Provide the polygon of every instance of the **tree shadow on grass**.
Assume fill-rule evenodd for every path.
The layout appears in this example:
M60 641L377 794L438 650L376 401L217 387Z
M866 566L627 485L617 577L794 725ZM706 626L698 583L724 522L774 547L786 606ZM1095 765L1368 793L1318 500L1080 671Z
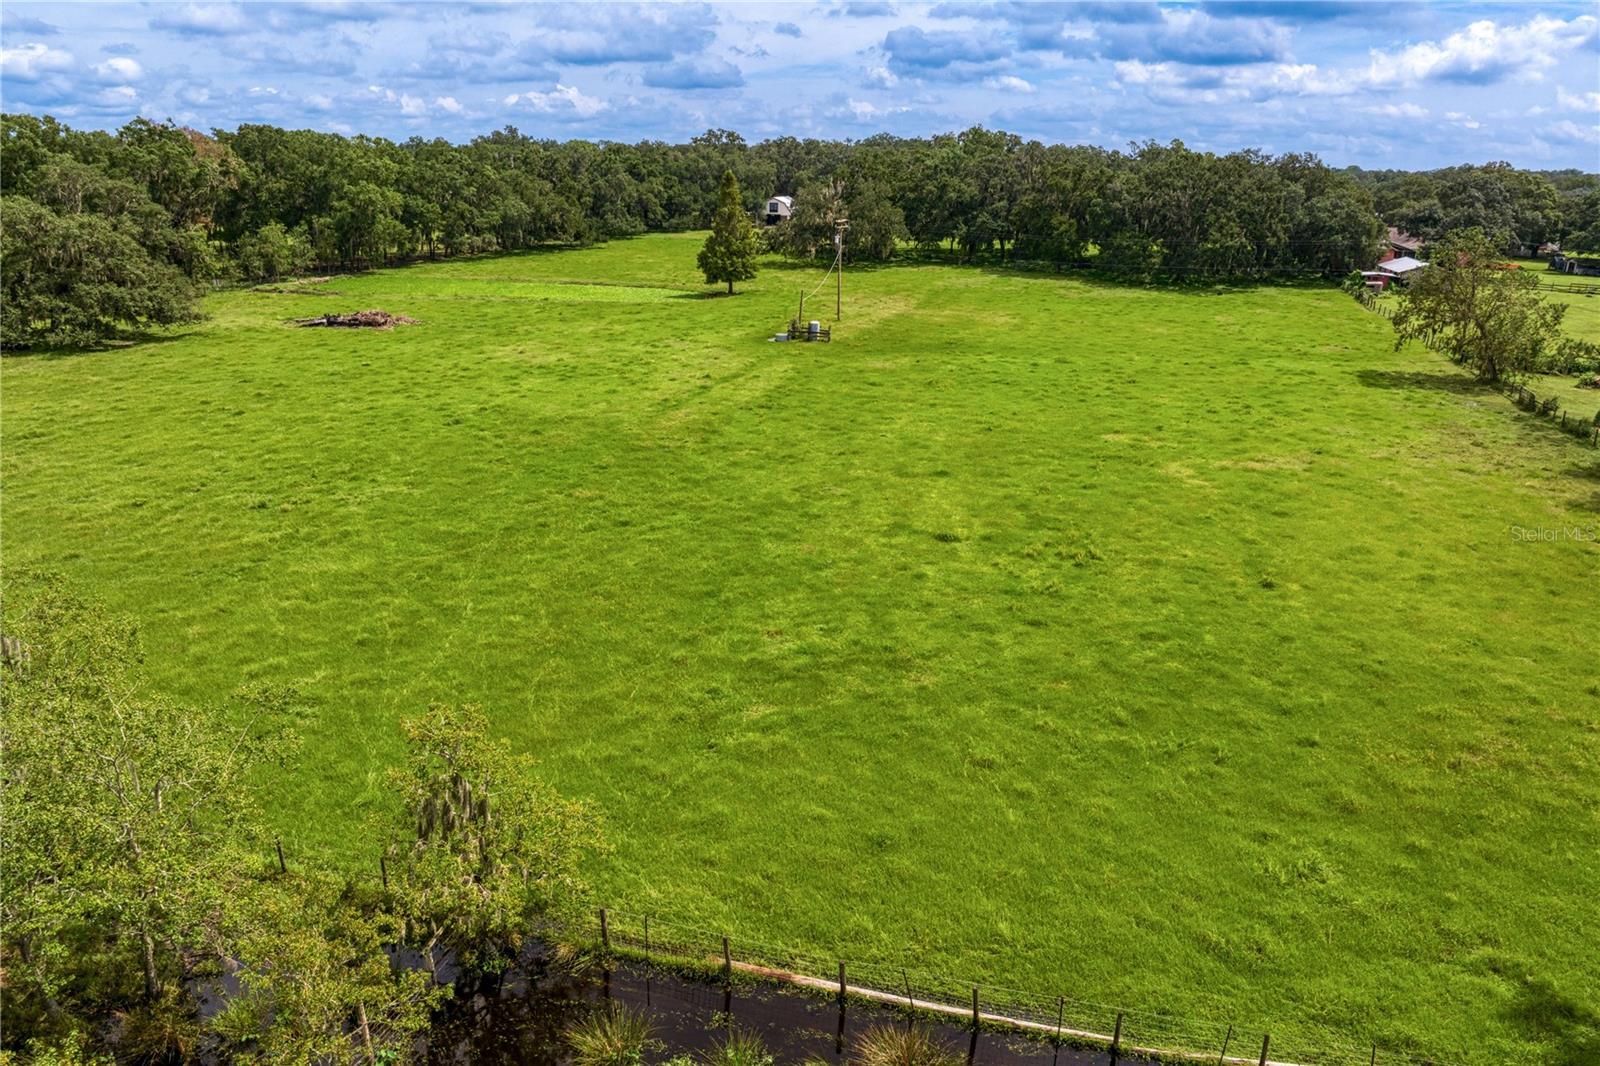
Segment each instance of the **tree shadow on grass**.
M131 349L162 345L181 339L188 334L189 330L178 327L179 331L170 332L144 331L127 331L107 340L98 345L81 347L43 346L23 348L9 348L0 353L6 359L31 359L50 360L122 353Z
M1362 369L1355 372L1357 379L1365 387L1404 390L1426 389L1461 395L1484 394L1490 391L1489 387L1468 376L1459 373L1416 371L1397 371Z
M1565 996L1544 979L1523 975L1516 997L1505 1012L1508 1019L1535 1040L1551 1045L1551 1056L1544 1060L1554 1066L1583 1066L1600 1062L1600 1013Z
M1600 515L1600 459L1589 462L1581 462L1563 471L1566 476L1588 483L1594 489L1585 497L1581 497L1577 502L1577 506Z

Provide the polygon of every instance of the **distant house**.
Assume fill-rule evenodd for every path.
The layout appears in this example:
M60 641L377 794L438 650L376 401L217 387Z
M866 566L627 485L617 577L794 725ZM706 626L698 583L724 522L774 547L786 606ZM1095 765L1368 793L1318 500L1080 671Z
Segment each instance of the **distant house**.
M1600 276L1600 255L1592 255L1576 253L1557 253L1550 259L1550 269L1567 274L1579 275Z
M1397 275L1380 270L1360 272L1365 285L1369 288L1380 292L1385 290L1398 280Z
M1537 246L1536 255L1543 257L1555 255L1561 251L1560 244L1555 242L1546 242Z
M767 225L774 225L787 219L791 216L793 208L793 198L788 196L779 195L771 197L767 202L764 220Z
M1409 256L1402 256L1380 262L1379 267L1381 272L1391 275L1396 282L1406 282L1423 269L1427 267L1428 263Z
M1386 245L1378 263L1382 264L1394 259L1404 257L1415 257L1420 251L1423 243L1422 239L1408 234L1395 227L1388 227Z

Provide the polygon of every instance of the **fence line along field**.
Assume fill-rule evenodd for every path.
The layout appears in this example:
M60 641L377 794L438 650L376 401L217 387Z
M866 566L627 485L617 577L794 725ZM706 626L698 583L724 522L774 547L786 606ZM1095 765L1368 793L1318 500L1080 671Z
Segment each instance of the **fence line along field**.
M709 295L693 270L701 235L684 233L578 250L455 262L208 297L206 324L101 353L4 361L7 564L60 570L140 619L153 683L195 701L256 680L296 684L307 709L299 767L266 782L286 847L355 866L375 861L363 831L401 746L396 720L435 701L473 702L566 793L597 798L616 848L592 871L603 896L744 936L1187 1017L1244 1019L1469 1062L1577 1062L1594 1053L1600 986L1593 902L1600 894L1600 675L1596 626L1600 458L1418 345L1394 352L1389 324L1330 287L1158 290L927 264L851 270L832 345L768 344L822 270L770 264L734 298ZM372 308L417 320L389 331L300 328L294 320Z

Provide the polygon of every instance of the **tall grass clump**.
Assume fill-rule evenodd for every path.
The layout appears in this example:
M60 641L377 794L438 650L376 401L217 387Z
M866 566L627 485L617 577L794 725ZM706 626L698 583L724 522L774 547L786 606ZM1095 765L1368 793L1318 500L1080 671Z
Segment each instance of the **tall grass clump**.
M859 1066L961 1066L962 1057L925 1027L912 1025L902 1027L881 1023L867 1030L857 1043L854 1061Z
M575 1066L641 1066L646 1051L655 1045L651 1023L643 1014L613 1004L569 1026L566 1032L567 1041L571 1049Z
M715 1044L702 1055L704 1066L773 1066L775 1058L759 1034L747 1029L733 1028L724 1039Z

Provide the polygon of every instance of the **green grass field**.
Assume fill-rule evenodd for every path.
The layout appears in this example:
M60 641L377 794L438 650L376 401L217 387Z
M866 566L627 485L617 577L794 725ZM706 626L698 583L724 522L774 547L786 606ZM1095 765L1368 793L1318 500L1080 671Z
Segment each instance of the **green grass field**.
M1566 304L1568 308L1562 323L1565 331L1572 336L1600 344L1600 293L1592 294L1553 288L1558 285L1566 287L1600 287L1600 278L1589 276L1571 276L1550 272L1544 260L1516 260L1520 267L1538 278L1542 288L1550 290L1545 294L1547 299Z
M1424 1050L1445 1061L1574 1064L1600 1056L1600 544L1569 533L1600 528L1600 457L1421 348L1393 351L1389 324L1331 288L1157 291L927 264L850 272L832 345L767 344L822 271L771 265L736 298L707 298L693 271L696 234L335 278L318 293L229 292L209 298L204 326L114 351L3 361L5 562L58 569L142 620L153 685L198 701L260 679L300 684L310 708L300 770L267 783L288 854L376 869L382 770L402 753L396 720L437 700L474 702L563 789L601 804L615 848L593 871L606 901L755 939L1272 1032L1286 1056L1307 1032ZM422 320L391 332L294 329L287 319L373 306Z

